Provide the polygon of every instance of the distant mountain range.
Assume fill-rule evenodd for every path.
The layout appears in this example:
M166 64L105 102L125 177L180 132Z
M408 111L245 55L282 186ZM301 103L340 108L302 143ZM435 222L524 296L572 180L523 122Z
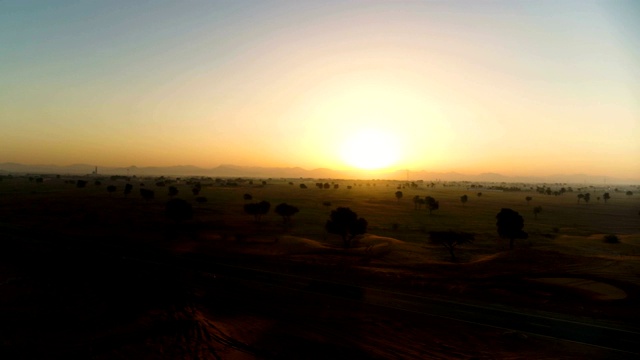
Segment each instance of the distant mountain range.
M262 178L302 178L325 179L380 179L442 181L502 182L513 183L561 183L584 184L639 184L640 180L615 178L600 176L581 174L542 176L507 176L496 173L483 173L474 175L451 172L412 171L400 170L381 174L377 173L366 176L367 172L357 171L341 171L323 168L309 170L298 167L258 167L227 165L222 165L212 168L204 168L188 165L182 166L152 167L98 167L98 175L173 176L241 177ZM88 164L75 164L66 166L48 165L30 165L15 163L0 163L0 173L82 175L92 174L96 167Z

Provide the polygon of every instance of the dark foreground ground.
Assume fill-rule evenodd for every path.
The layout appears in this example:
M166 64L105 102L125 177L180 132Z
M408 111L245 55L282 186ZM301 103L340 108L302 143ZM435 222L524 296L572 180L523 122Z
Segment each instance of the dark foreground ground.
M179 254L162 246L127 246L79 237L60 238L36 231L4 227L2 231L2 284L0 288L1 358L131 358L242 359L355 359L359 358L500 359L534 358L538 359L633 358L638 355L626 341L637 343L637 333L621 332L628 339L621 342L602 342L602 329L588 327L576 330L569 326L566 331L585 332L580 339L595 346L567 340L563 334L565 323L542 323L524 328L521 322L489 311L485 315L480 308L464 308L444 302L431 303L399 294L397 286L391 286L386 299L372 276L363 286L345 286L343 282L314 280L323 267L290 265L284 277L283 264L260 264L262 268L271 267L275 272L244 270L248 265L260 263L258 258L235 257L231 254L207 257ZM234 266L218 266L221 261L232 262ZM354 272L345 272L346 280Z

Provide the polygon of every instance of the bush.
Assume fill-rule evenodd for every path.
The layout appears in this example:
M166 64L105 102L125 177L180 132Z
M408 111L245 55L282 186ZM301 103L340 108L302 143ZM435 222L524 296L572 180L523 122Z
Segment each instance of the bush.
M604 242L609 243L616 244L614 243L619 243L619 239L616 235L612 234L604 236Z

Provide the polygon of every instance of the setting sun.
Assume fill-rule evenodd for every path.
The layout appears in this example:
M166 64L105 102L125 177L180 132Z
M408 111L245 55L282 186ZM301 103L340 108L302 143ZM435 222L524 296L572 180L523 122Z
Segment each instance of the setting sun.
M399 159L399 150L397 142L389 135L380 131L374 130L363 130L347 140L342 149L342 156L344 161L350 165L361 169L370 170L385 168L395 164Z

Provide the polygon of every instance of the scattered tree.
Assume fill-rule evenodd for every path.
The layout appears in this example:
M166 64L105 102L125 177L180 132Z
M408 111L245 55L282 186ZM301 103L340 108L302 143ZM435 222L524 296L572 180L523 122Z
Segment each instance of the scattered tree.
M632 191L627 191L625 194L630 197L634 194L633 193Z
M429 213L431 216L432 212L432 211L440 209L439 208L439 202L434 199L434 198L430 196L426 196L424 200L429 210Z
M95 186L101 186L101 181L97 180L95 180L94 183Z
M527 203L528 206L529 204L532 199L532 197L530 196L526 196L525 199Z
M125 186L124 191L124 195L127 196L131 193L133 188L132 184L127 183Z
M542 207L540 206L536 206L536 208L535 206L533 210L534 216L534 218L537 219L537 215L542 212Z
M328 189L330 188L330 184L328 183L324 183L323 187L324 189Z
M579 204L580 202L581 201L579 200L584 199L584 194L580 193L577 195L578 201Z
M429 233L431 242L443 245L449 252L451 256L451 261L455 263L457 259L454 252L455 248L460 245L473 242L474 238L474 234L470 233L451 231L431 231Z
M397 197L397 201L399 201L403 196L403 192L401 191L396 191L395 194L396 199Z
M168 195L171 197L176 196L178 193L178 189L174 186L170 186L168 189Z
M110 195L116 191L117 190L116 186L112 185L109 185L107 188L107 190Z
M466 195L462 195L460 198L461 201L463 205L464 206L468 200L468 196L465 194Z
M262 201L258 203L253 203L245 204L244 206L244 210L245 212L254 216L256 221L260 220L261 215L267 214L270 208L270 203L266 201Z
M177 223L187 220L191 219L193 216L193 210L191 204L184 200L175 198L170 200L166 203L165 212L169 218Z
M139 189L141 197L145 200L150 200L154 198L154 191L152 190L142 188L140 190Z
M522 230L524 226L524 218L517 212L508 208L502 208L500 212L496 215L497 221L497 230L500 237L509 239L510 249L513 249L513 244L515 239L524 239L528 238L528 234Z
M603 198L606 205L607 202L611 197L609 193L607 192L603 194Z
M357 213L353 212L350 208L342 207L338 207L337 209L332 211L330 217L325 226L325 229L330 233L339 235L342 237L344 248L350 248L352 239L358 235L366 233L368 222L363 218L358 218Z
M201 190L201 187L199 186L197 186L192 188L192 192L194 196L198 196Z
M200 196L195 199L199 204L202 204L207 202L207 198L202 196Z
M85 188L87 184L87 181L83 180L77 180L76 185L77 188Z
M251 194L246 193L246 194L243 195L243 199L246 201L251 201L253 198Z
M619 243L619 238L615 235L613 234L608 235L604 236L604 242L609 243L610 243L614 244Z
M275 212L283 218L283 222L287 223L290 222L290 217L299 212L299 209L296 207L285 203L281 203L275 207Z
M333 187L335 189L339 189L339 184L334 184Z
M482 195L482 192L478 192L477 195L479 197L483 196Z
M590 200L590 193L585 193L587 194L584 194L583 198L586 203L588 204Z
M307 186L305 184L301 184L299 185L300 189L307 189Z

